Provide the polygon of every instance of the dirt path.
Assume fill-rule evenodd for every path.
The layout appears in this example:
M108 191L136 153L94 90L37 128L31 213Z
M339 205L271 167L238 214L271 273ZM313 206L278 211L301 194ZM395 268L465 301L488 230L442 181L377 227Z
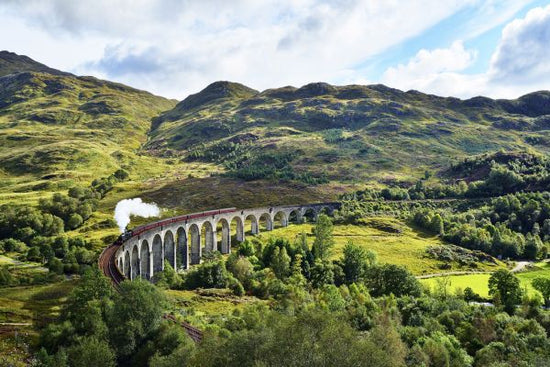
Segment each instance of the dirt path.
M417 279L424 279L437 277L448 276L462 275L479 274L490 274L493 272L485 271L451 271L453 272L435 273L416 276Z
M534 262L530 261L517 261L515 266L514 267L511 271L512 272L519 272L523 270L528 266Z

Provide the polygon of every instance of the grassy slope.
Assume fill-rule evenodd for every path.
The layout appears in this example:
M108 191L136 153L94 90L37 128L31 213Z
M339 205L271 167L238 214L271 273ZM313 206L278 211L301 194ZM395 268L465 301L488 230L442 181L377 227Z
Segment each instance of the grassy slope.
M405 266L412 272L417 275L462 270L469 270L460 268L457 263L450 269L442 270L438 267L443 262L425 257L425 251L428 246L442 245L444 243L439 238L422 233L393 218L370 218L366 225L334 225L335 246L333 250L333 258L341 257L343 247L350 241L359 246L372 250L377 253L379 262L397 264ZM313 224L303 224L299 225L291 225L285 228L278 228L271 232L260 233L261 238L282 237L292 241L302 232L308 234L310 245L314 238L311 234ZM401 229L401 233L393 233L381 230L381 224ZM492 271L503 265L493 266L486 264L479 264L479 269Z
M22 73L0 77L0 176L2 183L0 187L0 201L32 202L46 193L64 189L76 183L87 185L95 178L108 175L122 167L133 173L140 179L151 175L152 159L137 154L141 145L146 141L151 119L159 113L173 106L175 102L124 86L87 77L60 76L42 73Z

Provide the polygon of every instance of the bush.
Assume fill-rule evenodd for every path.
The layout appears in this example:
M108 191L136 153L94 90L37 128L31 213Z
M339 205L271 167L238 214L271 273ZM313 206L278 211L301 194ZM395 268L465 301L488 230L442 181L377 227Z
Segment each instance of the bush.
M4 251L5 252L15 252L22 253L26 251L27 249L27 245L23 242L19 240L13 238L9 238L0 241L0 249Z
M63 264L60 259L53 257L47 264L47 266L50 272L52 272L56 274L63 274L64 268Z
M38 262L42 260L42 254L40 253L40 249L37 247L32 247L27 251L26 258L29 261L33 261Z
M67 225L69 229L75 229L82 225L83 221L83 220L82 216L77 213L72 213L74 214L71 214L67 222Z
M245 292L243 286L239 280L231 276L228 279L228 288L231 289L236 296L243 296Z
M184 286L186 289L207 288L226 288L229 276L229 275L225 267L225 263L221 260L214 261L208 261L190 270L186 275L184 279Z

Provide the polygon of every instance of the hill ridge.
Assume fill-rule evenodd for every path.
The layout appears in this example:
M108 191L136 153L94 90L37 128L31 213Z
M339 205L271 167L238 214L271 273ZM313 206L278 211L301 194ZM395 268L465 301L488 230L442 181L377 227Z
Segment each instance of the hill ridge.
M36 61L25 55L20 55L3 49L0 53L0 77L5 75L14 74L22 72L41 72L54 75L67 76L74 76L73 74L55 69Z

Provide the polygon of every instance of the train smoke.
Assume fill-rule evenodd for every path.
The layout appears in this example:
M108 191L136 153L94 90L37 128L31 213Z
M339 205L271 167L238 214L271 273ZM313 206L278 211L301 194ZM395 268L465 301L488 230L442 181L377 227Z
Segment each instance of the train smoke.
M130 223L130 216L153 217L157 217L160 213L160 208L155 204L143 203L140 198L135 198L133 199L125 199L118 202L116 206L114 214L114 218L118 225L121 233L125 231L126 226Z

